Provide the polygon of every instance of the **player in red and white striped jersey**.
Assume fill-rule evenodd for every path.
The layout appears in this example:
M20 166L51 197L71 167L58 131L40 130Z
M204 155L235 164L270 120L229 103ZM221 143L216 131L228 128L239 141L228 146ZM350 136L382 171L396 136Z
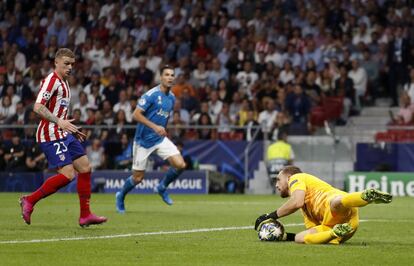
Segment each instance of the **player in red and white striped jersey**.
M89 205L91 190L91 169L89 161L80 142L84 140L85 136L76 125L72 124L73 119L67 119L67 115L70 101L70 90L67 79L71 72L75 62L75 56L72 51L66 48L61 48L56 52L55 59L55 71L51 73L43 80L33 110L43 118L37 129L36 139L48 160L49 168L57 169L58 174L47 179L39 189L31 194L20 198L20 203L22 211L22 217L27 224L31 224L31 215L35 204L40 200L54 193L72 181L75 176L75 171L78 172L77 188L80 201L80 212L79 225L83 227L93 224L100 224L106 222L107 218L97 216L91 213Z
M59 119L66 119L70 102L70 92L69 85L67 80L62 80L55 72L51 72L42 82L36 101L36 103L46 106L49 111L50 112ZM52 141L56 140L61 139L67 136L67 132L63 131L62 128L59 128L57 123L55 123L43 118L40 123L37 130L36 139L37 143Z

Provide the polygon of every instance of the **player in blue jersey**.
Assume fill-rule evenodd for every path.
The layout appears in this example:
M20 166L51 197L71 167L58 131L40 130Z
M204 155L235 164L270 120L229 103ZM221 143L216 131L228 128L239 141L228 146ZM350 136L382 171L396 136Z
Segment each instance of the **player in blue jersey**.
M166 129L170 113L173 109L175 101L175 96L170 90L173 84L175 76L173 67L165 66L160 70L161 78L161 84L148 91L138 100L137 107L133 114L134 119L138 122L133 145L133 156L132 175L126 179L123 187L120 191L116 193L116 208L119 213L125 213L125 208L124 201L126 194L144 179L145 170L149 155L155 151L163 160L168 160L171 166L155 190L162 198L165 203L172 206L173 202L166 191L168 185L176 179L182 172L185 168L185 162L176 146L168 139Z

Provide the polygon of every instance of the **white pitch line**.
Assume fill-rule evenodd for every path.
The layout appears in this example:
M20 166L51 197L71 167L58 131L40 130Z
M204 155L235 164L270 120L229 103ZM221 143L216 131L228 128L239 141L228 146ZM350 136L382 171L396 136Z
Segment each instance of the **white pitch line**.
M249 229L253 230L253 225L248 226L229 227L211 228L203 228L186 230L172 231L145 232L113 235L109 235L86 237L72 237L62 238L42 239L22 240L18 240L0 241L0 244L14 244L35 243L55 242L66 241L72 241L89 240L102 239L125 238L138 236L159 235L182 234L196 233L205 232L227 231L236 230L245 230ZM284 226L296 226L303 225L303 223L299 223L295 224L287 224Z
M96 236L74 237L59 238L43 239L21 240L14 240L0 241L0 244L17 244L40 243L56 242L69 241L74 241L91 240L102 239L125 238L139 236L160 235L183 234L195 233L208 232L227 231L236 230L244 230L253 229L252 225L248 226L227 227L211 228L203 228L186 230L170 231L147 232L135 233L124 234L110 235ZM414 222L411 220L391 220L381 219L365 220L363 219L359 221L362 222ZM303 225L303 223L292 223L290 224L285 224L286 227Z

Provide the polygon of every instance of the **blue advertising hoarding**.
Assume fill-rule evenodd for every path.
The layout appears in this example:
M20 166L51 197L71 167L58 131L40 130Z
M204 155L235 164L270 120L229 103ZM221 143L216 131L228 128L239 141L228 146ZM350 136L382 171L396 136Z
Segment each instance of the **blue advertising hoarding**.
M0 192L30 192L35 190L43 184L43 180L55 174L52 173L44 174L40 173L0 173ZM208 194L208 171L184 171L181 176L169 186L169 192L176 194ZM131 172L119 171L96 171L92 173L92 188L98 185L102 182L103 189L102 192L107 193L114 193L122 187L125 179L131 175ZM130 192L133 193L148 194L153 193L154 188L163 177L165 173L156 171L158 172L145 172L145 178L142 183L138 185ZM60 192L77 192L76 179L60 190Z

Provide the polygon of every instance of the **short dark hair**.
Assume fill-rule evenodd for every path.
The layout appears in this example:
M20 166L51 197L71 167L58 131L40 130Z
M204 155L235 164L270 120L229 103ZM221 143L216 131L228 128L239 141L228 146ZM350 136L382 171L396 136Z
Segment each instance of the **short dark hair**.
M277 140L282 140L286 137L288 136L288 128L287 126L283 126L279 128L278 131L277 136Z
M169 69L173 70L174 72L174 68L172 66L168 65L165 65L161 67L160 72L161 76L163 74L164 70Z
M279 172L288 175L288 177L289 177L296 174L301 173L302 173L301 169L299 167L291 165L285 167Z

